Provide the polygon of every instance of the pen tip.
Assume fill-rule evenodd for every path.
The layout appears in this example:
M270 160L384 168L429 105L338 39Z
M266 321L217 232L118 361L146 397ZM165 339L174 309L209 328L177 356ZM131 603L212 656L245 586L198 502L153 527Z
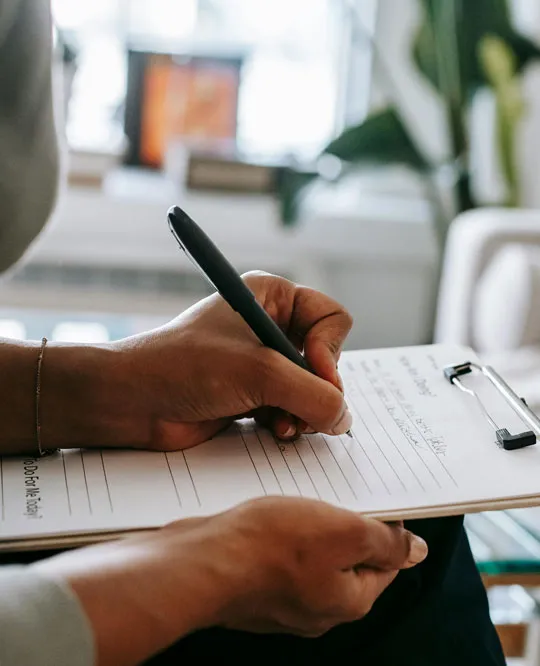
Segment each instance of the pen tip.
M351 438L353 438L352 432L349 429L346 434Z

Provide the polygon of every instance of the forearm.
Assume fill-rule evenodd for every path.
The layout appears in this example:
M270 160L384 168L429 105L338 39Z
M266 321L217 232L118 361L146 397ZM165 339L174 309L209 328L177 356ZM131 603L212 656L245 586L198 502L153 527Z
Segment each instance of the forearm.
M40 345L34 342L14 343L8 340L0 339L0 367L2 371L0 377L0 403L2 407L2 428L0 428L0 453L19 453L36 452L37 448L36 440L35 413L35 381L36 365Z
M91 627L95 645L96 663L100 666L131 666L140 663L193 631L212 625L221 612L223 584L208 556L201 557L197 545L189 543L172 559L166 545L152 536L112 543L65 554L42 562L34 566L37 571L70 586L80 603Z
M76 345L49 343L45 348L42 362L40 404L41 440L43 449L56 448L143 446L150 441L150 420L144 418L144 411L138 401L137 381L121 351L115 345ZM37 450L36 427L36 375L40 342L16 342L0 338L0 403L2 407L2 427L0 431L0 454L35 454Z

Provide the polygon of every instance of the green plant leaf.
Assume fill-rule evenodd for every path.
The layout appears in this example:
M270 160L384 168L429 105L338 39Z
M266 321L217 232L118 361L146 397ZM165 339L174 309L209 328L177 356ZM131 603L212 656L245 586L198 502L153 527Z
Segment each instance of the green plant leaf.
M509 45L512 49L516 58L517 71L521 72L528 63L532 60L540 58L540 47L536 44L526 37L514 31L502 37Z
M431 165L416 146L402 120L394 108L388 108L365 118L364 122L345 130L324 149L323 154L333 155L346 164L370 163L375 164L399 164L406 165L418 171L425 172L431 170ZM308 185L321 176L317 171L297 171L291 168L284 168L279 171L277 179L277 193L282 223L286 226L291 226L297 221L302 197ZM347 173L348 169L343 169L342 173Z
M407 165L416 170L424 171L430 169L430 164L417 147L400 117L394 108L388 108L369 116L360 124L347 129L327 146L324 152L335 156L345 162L354 163L365 163L400 164Z
M280 211L280 217L284 226L293 226L297 221L299 214L299 208L305 189L318 177L318 173L313 171L297 171L291 168L287 167L279 170L277 178L277 194Z
M487 83L478 55L479 46L483 37L489 34L503 39L510 47L515 54L517 71L521 71L532 59L540 57L540 48L530 40L516 32L512 25L507 0L420 0L423 11L423 20L417 33L413 48L413 55L419 69L438 91L442 92L439 67L441 62L449 62L457 57L463 100L477 88ZM447 12L450 2L454 11L449 13L455 17L455 23L438 25L437 17L444 7ZM446 48L448 52L439 52ZM444 30L445 35L439 34Z
M483 38L480 48L480 61L486 76L492 87L496 105L496 121L498 149L501 168L505 178L507 189L507 206L517 206L520 199L520 185L519 172L516 162L516 143L518 127L524 113L525 105L519 79L516 75L516 58L514 53L506 43L498 37L490 36Z

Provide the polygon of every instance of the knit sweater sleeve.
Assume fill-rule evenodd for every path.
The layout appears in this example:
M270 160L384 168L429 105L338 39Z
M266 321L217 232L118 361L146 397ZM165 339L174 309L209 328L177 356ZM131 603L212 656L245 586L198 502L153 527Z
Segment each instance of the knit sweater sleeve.
M77 598L68 587L35 571L32 567L24 566L0 567L0 666L30 665L35 666L92 666L95 662L95 651L92 632L89 623Z
M53 208L56 198L59 167L59 155L53 108L52 61L52 31L50 7L48 0L0 0L0 273L18 260L43 227Z

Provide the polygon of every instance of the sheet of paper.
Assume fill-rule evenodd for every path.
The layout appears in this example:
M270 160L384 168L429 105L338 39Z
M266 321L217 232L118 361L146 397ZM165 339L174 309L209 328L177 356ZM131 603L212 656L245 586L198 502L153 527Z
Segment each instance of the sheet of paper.
M473 399L448 383L442 375L443 366L471 359L470 351L446 346L436 346L345 353L340 364L347 400L354 417L353 438L310 434L293 443L278 443L271 434L244 421L211 441L193 449L169 453L98 450L67 450L46 458L0 458L0 537L6 539L53 534L127 530L157 526L184 516L218 511L252 497L268 495L292 495L316 498L376 515L412 515L414 510L440 505L481 502L492 498L540 496L540 444L514 453L497 448L494 433ZM497 423L513 432L527 429L511 408L484 377L468 377L469 384L477 390Z

